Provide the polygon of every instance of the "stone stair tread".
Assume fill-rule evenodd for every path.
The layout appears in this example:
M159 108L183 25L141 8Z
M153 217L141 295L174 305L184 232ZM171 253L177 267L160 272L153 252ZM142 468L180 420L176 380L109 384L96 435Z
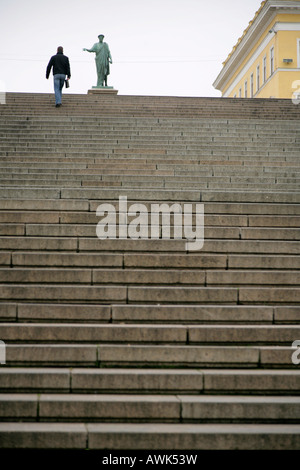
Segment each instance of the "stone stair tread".
M211 369L175 368L105 368L85 367L77 368L55 367L47 365L42 367L31 366L0 368L2 392L21 391L32 392L49 392L96 393L116 393L137 394L152 393L159 394L173 393L198 395L199 393L210 394L222 394L234 396L253 395L299 395L300 371L296 369L242 369L236 368L232 369L216 368Z
M194 269L183 268L180 270L167 267L164 269L140 269L142 268L130 269L126 268L118 269L114 267L110 268L100 269L94 267L90 269L74 265L73 269L65 267L12 267L0 267L0 283L29 284L61 284L66 285L70 284L81 285L114 285L123 284L136 286L142 284L146 286L150 285L187 286L230 286L257 285L261 287L265 285L298 286L300 283L300 272L291 269L287 270L265 270L262 272L254 269L250 271L244 270L225 270L221 271L217 270L211 271L207 268L203 268L202 273Z
M184 343L190 345L197 343L215 343L220 344L225 343L229 345L233 343L253 343L257 345L261 343L266 345L285 344L291 345L293 338L300 334L300 326L296 325L199 325L165 325L157 323L153 325L137 324L130 325L124 324L72 323L65 324L57 323L0 323L0 337L6 341L25 341L30 342L35 341L42 342L56 341L85 342L140 343Z
M134 304L140 303L159 304L174 304L178 303L197 304L251 304L255 305L262 304L267 304L271 305L278 304L296 305L300 303L300 289L295 287L271 286L266 287L242 286L206 286L181 286L177 287L171 286L128 286L124 285L120 286L115 284L80 285L46 284L1 284L0 301L31 301L35 300L42 301L71 301L76 302L80 301L106 303L107 301Z
M116 304L108 305L65 304L15 303L8 303L2 302L0 306L0 317L2 322L15 321L49 322L54 323L58 320L60 322L77 323L83 321L87 324L92 323L134 323L187 324L191 325L199 323L208 324L214 323L219 324L227 323L236 325L241 324L286 324L296 322L299 318L299 308L295 306L288 306L278 307L259 305L255 306L229 305L147 305L143 304L137 305Z
M299 437L300 425L284 425L268 424L264 425L246 424L136 424L105 423L101 424L65 423L0 423L0 431L2 448L34 448L47 449L51 448L78 449L160 449L173 450L196 449L200 450L211 449L249 449L247 450L258 448L268 450L275 449L284 449L295 450L299 448Z
M244 270L248 272L259 269L267 272L271 269L273 270L290 271L299 269L300 265L300 256L278 255L256 255L242 254L238 256L229 254L196 254L191 255L183 254L152 254L140 253L139 255L135 254L92 253L70 253L64 251L47 253L43 252L16 252L12 253L8 252L0 252L2 266L9 265L15 269L26 268L33 266L36 268L58 268L62 269L71 267L76 268L105 268L119 268L139 270L144 269L155 269L159 270L170 269L219 269L228 267L229 270Z
M59 394L55 393L49 394L45 393L41 394L0 394L0 415L2 420L9 421L13 415L23 421L34 420L46 420L67 421L71 420L100 421L136 422L142 420L162 422L208 422L217 420L235 422L250 422L254 423L278 420L291 423L300 422L300 396L279 396L265 397L213 395L200 396L172 395L154 395L146 394L142 395L102 394Z
M262 347L258 344L250 345L243 344L237 345L232 344L224 345L203 345L163 344L159 345L139 344L134 343L125 345L113 343L104 344L92 343L74 343L69 342L57 343L45 343L41 344L37 342L24 344L9 342L6 346L6 361L10 366L27 365L62 365L69 366L79 364L84 367L90 365L94 367L170 367L216 367L233 367L256 368L261 367L294 368L292 361L291 346L276 346Z

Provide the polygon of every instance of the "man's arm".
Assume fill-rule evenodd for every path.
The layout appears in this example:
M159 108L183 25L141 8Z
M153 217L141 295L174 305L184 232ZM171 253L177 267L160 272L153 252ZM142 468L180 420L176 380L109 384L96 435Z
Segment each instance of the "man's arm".
M53 56L52 56L48 64L46 71L46 79L48 79L50 74L51 69L53 65Z
M71 77L71 73L70 68L69 58L67 58L67 74L66 74L68 79L72 78Z

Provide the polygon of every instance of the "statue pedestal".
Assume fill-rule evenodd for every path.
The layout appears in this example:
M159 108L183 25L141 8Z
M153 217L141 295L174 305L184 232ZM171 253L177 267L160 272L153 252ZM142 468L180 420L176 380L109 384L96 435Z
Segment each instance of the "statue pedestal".
M116 90L112 87L108 86L93 86L92 88L88 90L88 94L95 94L112 95L116 95L118 92L118 90Z

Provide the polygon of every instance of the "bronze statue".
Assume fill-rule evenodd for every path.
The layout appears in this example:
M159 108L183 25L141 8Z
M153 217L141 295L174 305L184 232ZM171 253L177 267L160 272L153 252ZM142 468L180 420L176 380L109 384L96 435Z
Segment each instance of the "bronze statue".
M112 59L109 48L108 44L105 42L103 42L104 35L100 34L98 37L100 42L94 44L91 49L84 48L83 51L94 52L96 53L95 59L97 71L98 80L97 81L97 87L104 87L104 83L107 88L107 77L110 73L110 68L109 64L112 63Z

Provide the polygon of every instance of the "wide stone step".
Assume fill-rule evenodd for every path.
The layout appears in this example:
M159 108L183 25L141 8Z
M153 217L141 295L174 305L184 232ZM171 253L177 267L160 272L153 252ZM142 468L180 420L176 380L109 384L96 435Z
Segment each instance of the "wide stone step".
M223 121L215 122L211 121L210 127L206 126L201 119L196 119L191 122L187 119L177 120L170 119L162 124L156 120L146 119L120 121L116 118L110 118L104 122L99 120L91 121L87 118L75 124L69 121L58 120L56 124L46 120L42 121L35 120L23 127L25 121L21 119L16 125L11 119L5 124L0 118L0 136L4 144L8 146L23 144L25 152L29 143L34 145L46 143L51 145L72 144L81 144L85 142L89 145L100 144L114 148L141 148L151 143L154 150L166 150L170 152L174 149L191 150L203 147L212 151L216 148L225 148L226 143L233 152L238 148L242 150L248 149L252 153L256 148L258 155L275 155L285 152L294 154L299 147L299 139L294 137L298 130L298 125L293 127L293 122L286 123L287 127L281 123L270 127L269 132L272 132L272 141L270 142L268 131L271 122L267 123L256 129L251 127L249 120L241 121L245 125L249 125L248 131L242 124L237 127L237 122L228 124ZM27 138L29 134L31 138L29 142Z
M300 445L300 426L296 424L285 425L267 424L257 425L253 424L150 424L104 423L100 424L60 423L0 423L1 448L38 449L105 449L139 450L144 449L150 450L161 449L170 450L171 452L195 449L200 450L252 450L256 449L265 450L298 450Z
M0 323L0 337L6 342L43 343L58 343L62 342L79 343L87 342L144 344L151 343L157 344L162 343L173 344L216 344L229 345L233 344L276 345L284 345L291 346L295 338L300 336L300 326L295 325L291 326L267 325L244 326L240 325L203 325L199 326L167 325L145 325L141 324L131 325L72 324L50 323L45 324L31 323Z
M125 137L130 138L159 136L163 137L170 136L174 139L182 140L193 137L196 141L200 138L207 140L236 137L238 139L245 139L255 142L269 142L270 129L274 135L273 143L279 139L282 143L281 135L285 135L289 142L299 143L299 139L295 132L299 127L299 122L292 120L288 121L276 119L270 120L240 118L237 120L233 119L196 117L191 119L186 117L181 118L155 118L151 117L127 118L115 116L78 116L74 113L71 118L56 113L56 117L43 115L29 116L26 120L23 115L10 116L9 120L1 113L0 118L1 128L8 135L18 129L20 137L30 131L35 133L54 137L73 135L80 137L84 136L88 139L94 139L96 130L98 135L111 136L116 137L116 133Z
M270 255L272 256L216 254L201 254L197 252L186 254L150 254L144 253L136 254L90 253L71 253L63 252L52 252L48 253L42 252L0 252L0 261L1 265L8 265L13 267L22 266L61 267L87 267L102 268L107 267L137 269L137 268L156 269L210 269L256 269L281 269L296 270L300 268L300 256Z
M1 421L42 421L68 422L72 421L97 422L170 422L179 423L240 422L257 424L258 423L300 423L300 396L287 397L281 396L264 397L242 396L219 396L151 395L75 394L0 394L0 415Z
M254 287L248 286L196 287L185 286L179 287L156 287L146 286L140 287L128 285L117 286L115 282L113 285L83 285L78 284L74 286L68 285L46 284L1 284L0 301L8 300L17 301L65 301L74 302L78 301L106 303L107 302L160 304L232 304L279 304L296 305L300 303L300 289L296 287L285 287L281 285L277 287Z
M293 131L299 128L299 122L292 120L289 121L277 119L271 120L263 120L258 115L257 119L239 118L239 120L214 117L210 119L198 117L194 118L173 118L169 117L163 118L148 117L130 118L125 118L121 116L77 116L75 112L72 117L61 115L56 112L56 116L39 115L33 116L28 116L28 119L24 120L24 116L20 115L10 116L10 120L6 119L5 114L0 114L0 121L4 129L18 129L23 132L29 129L51 133L59 134L76 130L81 134L89 130L88 134L93 135L94 130L105 133L109 131L113 134L116 124L118 129L129 129L138 135L150 135L155 128L160 135L166 131L174 129L178 131L177 137L188 135L198 136L198 131L209 131L215 128L219 131L215 136L226 135L230 132L238 134L242 131L246 135L259 137L263 136L268 137L268 131L276 129L275 138L283 132L289 134L290 138L299 141L299 140ZM59 121L60 127L56 126ZM23 126L19 126L22 122Z
M127 196L129 200L140 201L171 201L195 203L200 202L204 203L209 202L246 202L269 203L300 203L300 192L273 192L237 191L211 191L207 190L202 192L194 190L164 190L156 191L119 189L117 196ZM70 199L103 200L107 201L116 198L116 191L109 189L87 189L79 188L69 189L65 188L61 189L26 188L16 187L0 188L0 197L10 199L17 196L26 199Z
M284 184L256 183L217 183L208 181L196 183L172 182L156 181L158 182L148 182L147 184L148 188L167 189L171 189L175 188L184 190L185 189L213 189L215 188L219 190L226 189L237 190L243 188L246 190L261 189L266 189L267 185L268 190L287 191L299 191L299 184L294 184L288 183ZM134 181L128 182L118 181L120 182L106 181L68 181L64 182L60 181L47 181L14 179L10 180L0 180L1 188L6 186L10 188L14 186L18 187L21 185L25 187L35 187L50 188L61 187L66 188L85 187L98 189L101 188L115 188L120 187L124 188L137 189L141 188L145 186L145 182L141 181L135 182ZM160 174L159 169L156 174Z
M206 116L194 118L184 117L153 117L149 116L134 118L130 118L119 115L113 116L102 116L98 112L98 116L86 115L85 116L77 115L75 111L72 116L66 116L54 109L55 113L50 115L45 114L29 115L25 127L33 125L42 128L47 123L53 126L58 122L65 124L72 124L74 129L79 125L85 122L87 127L100 125L105 128L109 127L112 120L126 127L131 123L135 124L136 128L141 128L145 130L147 122L163 125L167 127L176 127L180 129L180 123L183 121L189 124L197 123L202 123L203 128L210 128L214 126L219 126L224 132L224 125L231 127L237 131L241 128L248 132L258 129L267 133L268 127L271 129L278 128L278 121L280 121L280 128L291 129L297 129L299 125L297 121L281 119L270 119L270 115L267 119L262 119L260 115L251 119L245 118L241 119L241 114L237 119L216 116L209 119ZM4 111L9 109L8 104L19 104L18 108L29 104L27 102L37 98L33 95L27 96L27 100L23 101L20 95L10 103L6 102L6 106L2 108L2 112L0 118L8 127L17 126L21 121L24 125L24 113L19 113L14 115L10 115L10 121L7 120ZM290 100L281 101L280 103L271 103L270 99L259 102L256 98L254 105L252 100L244 101L249 108L255 107L257 112L259 110L265 111L265 104L274 111L277 107L282 111L287 105L291 108ZM138 101L135 104L136 107L153 105L157 106L158 103L155 97L144 97L138 97ZM111 107L114 103L106 99L99 101L95 101L98 105L104 105L109 104ZM72 99L69 95L70 104L74 105L74 111L78 105L78 101ZM86 95L81 95L81 100L86 104L90 97ZM200 105L191 99L188 104L193 107ZM49 95L47 104L53 104L53 95ZM188 128L190 133L195 133L194 128L190 126ZM183 98L183 102L175 104L187 103L187 98ZM127 101L120 97L124 105ZM245 104L242 104L242 108L244 111ZM91 101L87 103L91 107ZM240 104L235 104L235 106L240 106ZM291 109L295 109L294 105Z
M96 231L97 223L91 225L75 224L34 224L21 222L23 223L0 223L0 231L1 235L36 237L96 237ZM205 224L205 235L206 239L218 239L222 238L227 239L255 239L262 240L266 239L275 240L297 240L299 236L299 228L272 228L268 227L262 229L254 227L241 228L243 227L210 226ZM174 225L172 220L165 223L164 217L162 223L158 224L148 223L146 219L145 224L138 224L141 231L141 239L156 239L156 237L167 239L173 239L175 228L182 233L181 238L177 235L177 239L181 239L185 234L185 222L181 225ZM196 228L199 223L194 221L194 214L191 218L191 228L194 234L196 233ZM115 238L119 238L119 227L117 221ZM128 221L128 225L137 218L135 217ZM27 218L21 216L20 220ZM97 222L101 221L100 217Z
M183 144L175 144L171 142L157 143L155 148L153 139L152 143L122 144L115 142L108 143L104 138L93 144L89 144L85 141L77 143L70 139L69 143L55 145L50 141L44 140L42 144L37 142L26 146L21 142L16 145L16 143L5 142L1 147L0 165L23 168L25 161L31 169L34 162L45 168L54 168L51 163L59 161L71 169L74 163L86 164L89 168L99 168L100 164L107 168L110 164L119 167L123 160L128 160L129 167L134 164L144 166L153 164L179 165L183 168L193 165L213 164L218 165L232 165L239 166L243 161L247 164L268 165L272 162L277 166L298 167L297 152L298 145L292 144L285 148L275 147L264 147L259 143L250 149L246 146L238 144L234 147L226 143L219 145L213 143ZM11 155L16 155L16 160L11 161ZM286 136L282 136L283 141Z
M1 211L11 211L19 213L25 211L24 218L29 217L28 221L30 222L30 218L35 211L40 212L39 218L43 212L45 217L53 215L53 211L56 211L56 217L58 216L57 211L68 212L71 217L71 212L94 213L90 214L94 219L98 205L103 202L84 200L39 199L21 199L16 194L13 199L0 199L0 207ZM300 205L291 203L281 204L271 203L267 204L261 203L249 203L205 202L205 214L239 215L247 216L252 215L258 216L265 215L270 216L275 215L279 217L284 216L300 216ZM151 204L155 202L142 201L148 211L151 210ZM105 202L116 204L116 199L109 199ZM54 221L45 219L45 223L56 223L58 217ZM32 223L44 222L43 218L36 221L34 219ZM128 205L134 202L129 199ZM156 199L157 204L162 202ZM165 201L170 203L172 201ZM19 222L19 220L14 221Z
M25 224L32 229L42 228L44 224L51 227L55 224L59 224L63 227L70 225L88 225L86 226L96 225L100 219L95 212L73 212L27 211L2 211L0 213L0 224ZM299 232L300 221L300 217L290 215L281 217L272 215L258 216L211 214L205 214L205 225L207 228L214 227L245 227L249 226L245 232L255 228L268 227L269 229L280 228L297 228ZM149 225L151 222L151 204L148 208L146 204L143 213L149 216L144 218ZM191 221L195 225L195 211L196 207L192 205L187 212L192 214ZM120 212L116 210L117 221L120 216ZM159 221L161 227L161 217ZM169 224L173 224L172 220ZM282 233L290 233L287 231ZM205 204L204 213L206 208Z
M212 170L203 171L201 176L178 176L170 175L166 174L175 172L158 171L153 175L137 175L113 174L109 175L108 173L95 175L95 173L85 171L81 174L70 173L67 169L65 173L57 172L50 172L41 170L40 172L24 172L27 170L5 167L3 171L1 182L4 185L9 182L9 185L21 183L28 184L35 181L38 184L57 184L60 182L61 185L81 182L82 185L86 185L111 184L128 185L132 184L153 187L156 185L165 185L165 187L174 184L185 184L189 186L199 184L209 183L228 184L258 184L277 184L277 186L284 184L293 186L300 182L300 178L292 175L289 177L279 177L276 173L272 174L268 174L262 173L260 177L246 176L232 176L228 175L218 176L212 175Z
M276 148L281 145L284 147L288 144L294 144L295 147L299 146L299 140L293 131L298 129L298 124L292 121L291 123L283 122L280 127L274 122L263 122L258 120L256 126L254 121L242 119L238 122L219 119L206 120L197 118L191 121L185 118L161 120L148 118L130 119L108 117L93 119L87 115L85 118L73 119L57 117L58 126L51 120L41 117L31 118L24 122L21 117L16 122L12 117L6 121L0 116L0 136L4 141L15 142L26 141L26 135L30 134L32 138L31 142L47 140L57 142L67 142L71 139L76 142L85 141L89 143L99 142L105 138L105 142L122 143L132 144L136 142L146 142L165 143L175 145L191 144L198 145L202 143L207 144L213 142L217 145L221 145L228 141L232 146L232 137L235 136L237 145L255 146L257 143L266 148L271 147ZM271 141L268 137L267 130L269 126L277 131ZM19 125L18 134L13 135Z
M29 171L35 168L48 169L55 169L53 162L62 162L62 168L71 170L85 168L91 171L96 170L96 174L102 168L107 174L110 168L114 170L122 170L127 159L136 161L129 163L128 168L134 170L134 167L145 169L175 170L175 172L184 171L190 172L203 170L207 167L213 167L217 169L231 169L238 171L245 164L245 171L252 171L254 166L263 171L264 168L278 170L282 167L288 174L292 171L299 172L299 167L297 157L297 151L278 151L270 156L258 151L249 152L237 149L233 152L229 150L217 150L213 152L206 148L178 150L174 149L162 152L160 158L150 147L146 150L130 148L126 153L126 149L119 150L118 163L110 160L117 153L117 149L108 146L100 145L100 149L83 146L81 150L77 147L56 148L49 146L28 148L25 150L21 147L5 146L1 147L1 157L10 157L15 156L20 157L14 162L9 159L0 162L0 167L15 169L26 169L28 164ZM148 163L142 163L146 157ZM29 161L25 165L26 156ZM106 156L105 162L100 161Z
M96 236L96 230L97 224L93 225L73 224L40 224L26 224L26 236L33 237L91 237ZM268 235L268 229L251 229L240 232L238 227L213 227L205 226L205 233L207 238L214 238L239 239L241 232L242 238L253 238L258 239L268 237L264 235L266 230ZM163 224L148 224L146 221L146 225L141 223L138 228L141 232L144 239L152 236L154 240L153 232L162 239L165 229ZM294 240L299 238L300 230L291 228L287 229L272 229L270 238L277 239L281 239ZM170 237L173 238L174 229L181 229L181 225L173 225L171 221L170 233ZM119 237L119 226L116 226L116 236ZM136 217L129 217L128 224ZM191 224L191 228L195 232L195 226ZM9 230L3 226L3 232ZM184 228L179 231L184 232ZM100 217L97 222L101 221ZM7 232L2 235L8 234Z
M299 115L297 111L297 107L291 103L292 108L268 107L263 109L251 107L246 108L238 106L235 110L218 104L214 107L210 102L211 107L203 104L195 108L188 104L176 106L161 105L154 102L150 105L132 105L122 106L118 105L114 106L112 102L105 104L101 103L96 106L91 106L87 103L75 106L74 103L68 103L65 95L63 108L58 111L60 116L70 117L74 115L74 107L76 107L76 116L84 116L88 115L97 118L99 114L109 116L119 116L131 118L134 117L147 117L178 118L182 119L183 117L192 119L193 117L222 118L239 119L242 113L245 118L257 120L259 112L259 118L264 120L277 118L281 120L289 120L298 119ZM46 105L33 106L29 103L20 103L13 105L2 107L1 112L6 116L20 116L24 115L24 108L26 108L26 116L35 116L40 115L44 117L46 108L48 117L56 117L58 113L54 105L52 96L52 104L50 100L47 107Z
M87 324L92 323L137 323L142 324L146 323L173 324L224 324L297 324L299 320L299 308L295 306L267 306L261 305L253 306L231 305L180 305L126 305L122 304L110 305L63 304L19 303L5 303L0 303L0 320L5 322L10 321L22 321L55 323L57 321L65 323L83 322Z
M192 118L184 117L173 117L159 118L150 116L134 118L119 116L76 116L75 112L72 117L57 114L53 116L42 115L30 116L24 121L24 115L19 114L14 116L10 115L8 120L3 113L0 117L1 127L5 130L17 130L25 131L32 130L38 133L53 134L57 135L67 133L79 132L79 134L86 133L91 138L96 131L103 134L107 132L122 131L133 132L133 135L148 135L152 132L156 135L163 135L176 132L176 137L192 136L197 137L199 133L207 137L211 135L217 137L225 135L246 136L266 140L271 130L276 138L283 133L298 142L299 140L294 132L299 128L299 123L293 119L288 121L277 119L272 120L242 118L236 119L196 117Z
M74 224L96 225L99 221L96 211L90 212L66 212L62 211L58 212L33 210L31 211L18 211L0 210L0 223L4 223L8 224L17 223L35 224L37 226L44 224L50 225L53 224L59 224L63 225ZM209 227L211 226L234 227L246 227L248 226L252 228L256 227L283 228L300 228L300 216L284 215L280 216L276 215L256 215L221 214L205 213L205 225ZM191 210L194 221L195 210L195 206L192 205ZM151 204L145 205L146 209L151 212ZM203 209L211 209L207 203ZM150 214L148 214L148 221L151 221ZM116 211L117 216L119 216L119 211Z
M277 395L284 395L299 396L300 373L299 368L282 370L265 368L266 369L201 369L185 368L181 369L171 368L98 368L68 368L64 365L55 368L48 365L44 367L0 367L0 389L2 393L29 393L94 393L103 394L107 393L140 394L188 394L193 396L220 395L262 395L266 396Z
M300 282L300 272L291 270L285 271L266 270L262 271L253 270L249 271L236 270L234 271L229 270L219 271L177 269L173 270L167 266L166 269L154 269L152 266L147 269L86 269L78 268L74 269L60 268L0 268L0 282L5 283L40 284L44 283L51 284L78 284L99 285L106 284L115 285L119 284L132 285L137 285L141 284L148 285L172 285L177 286L182 285L194 286L192 285L207 286L219 285L230 286L253 285L285 285L289 286L293 285L297 286Z
M111 239L101 240L97 238L73 237L33 237L8 236L0 238L0 250L6 251L11 250L15 251L19 250L57 252L61 250L64 252L81 252L79 253L91 252L99 254L105 252L139 252L148 253L155 252L176 253L180 254L187 253L187 249L185 240L176 240L172 239L160 240L153 240ZM238 239L234 240L222 239L206 239L200 253L234 254L238 253L246 255L251 253L273 255L277 253L281 255L298 255L300 252L300 247L298 241L280 240L245 240ZM199 252L190 248L190 252L194 254Z
M227 367L232 368L259 369L263 368L292 369L296 367L292 361L291 346L261 346L257 345L249 346L226 346L168 345L133 345L104 344L100 345L92 343L32 344L28 343L24 344L8 343L6 347L6 363L10 366L61 366L66 367L70 366L85 367L135 367L139 368L144 367L156 368L165 367L193 368L198 367L210 368Z
M236 191L242 188L246 191L261 190L277 191L284 194L286 191L298 193L299 187L299 183L291 184L275 184L263 183L259 184L243 183L218 183L207 181L196 183L171 182L158 181L147 183L147 187L159 190L163 189L168 190L177 189L182 190L211 190L215 189L219 190L227 190ZM94 190L105 189L123 189L128 188L129 190L138 189L145 187L145 182L141 181L136 182L132 181L128 182L120 181L100 181L94 182L81 180L73 182L69 181L64 182L60 181L47 182L35 180L2 180L0 183L3 190L6 186L10 190L14 187L19 188L21 184L25 189L30 187L36 189L40 188L52 190L56 188L64 189L69 188L94 188ZM152 172L153 175L157 174L158 176L162 174L161 171ZM137 170L133 171L138 174Z
M188 139L182 142L173 137L162 139L155 136L147 138L128 139L128 137L123 138L119 136L112 138L98 133L93 136L93 140L86 138L80 139L74 135L69 137L63 136L55 136L55 140L47 136L43 136L39 139L34 134L29 141L25 138L11 139L3 138L3 151L14 151L26 153L31 150L38 150L41 146L44 152L46 151L50 152L55 148L58 152L66 150L70 153L73 149L78 153L81 149L87 151L92 150L96 151L108 148L113 148L115 154L122 153L129 153L128 149L135 153L145 153L146 148L151 155L162 155L167 153L166 147L168 146L168 153L174 152L197 151L204 151L211 155L216 155L221 154L225 155L239 153L255 154L258 149L260 156L265 152L267 156L275 149L275 157L281 153L295 154L300 145L294 141L284 141L284 135L275 143L271 144L268 142L235 141L235 145L228 139L206 139L203 141L200 137L195 141Z
M218 144L211 142L204 143L200 141L196 144L187 142L182 144L174 142L159 143L153 136L152 142L121 143L117 141L110 142L104 138L99 138L98 142L91 143L87 140L79 142L74 142L74 138L69 137L69 142L64 140L66 144L58 144L44 138L42 143L36 142L34 136L32 136L32 143L26 145L22 142L14 142L4 141L1 147L1 166L23 166L21 162L27 161L30 167L34 161L41 163L60 161L66 164L77 163L98 164L121 163L123 159L128 159L128 163L143 163L146 158L147 163L181 163L186 166L190 164L202 164L209 160L231 165L239 165L242 160L249 163L253 160L257 163L278 162L279 166L284 166L282 162L288 162L288 166L298 166L297 158L297 150L300 144L289 143L281 148L278 142L276 147L265 146L259 143L251 147L237 142L235 147L228 143ZM12 162L8 157L13 154L17 156L16 160ZM282 141L286 140L286 136L282 135ZM235 136L231 136L233 141ZM188 158L183 159L184 155ZM53 160L49 157L53 156Z
M155 143L154 148L160 144L181 145L207 145L213 143L220 146L227 142L233 147L232 137L236 137L236 144L250 149L260 144L263 149L289 148L292 143L296 149L299 145L299 140L296 133L299 127L293 120L279 123L261 120L251 121L246 118L239 121L222 119L212 119L205 121L198 117L191 119L185 117L181 119L175 118L159 119L151 118L127 119L108 116L105 120L101 118L83 117L77 121L68 117L59 117L54 121L41 116L32 117L24 120L21 115L16 122L12 116L6 122L0 116L0 133L4 142L13 143L26 142L26 134L31 134L33 143L45 141L54 144L60 144L72 141L79 143L85 141L90 144L102 141L113 144L130 145L149 144L151 140ZM274 135L274 139L268 139L267 131L269 126ZM14 133L17 129L18 131L14 140Z
M73 172L79 169L88 169L97 173L102 168L107 173L110 168L124 170L128 161L128 168L134 169L134 165L145 169L151 167L173 171L203 171L208 167L229 171L252 173L255 167L262 172L273 171L279 173L280 168L284 168L284 173L299 172L299 168L296 150L278 150L270 152L258 149L250 151L237 149L231 151L222 149L213 151L202 146L197 149L185 149L180 150L174 147L160 152L149 149L125 148L119 149L112 146L99 144L95 149L83 146L81 150L76 146L57 149L51 146L28 148L9 146L2 146L0 154L0 164L4 172L9 170L16 172L23 170L27 173L36 172L36 168L40 168L42 173L51 172L55 173L64 172ZM61 162L61 169L55 168L53 162ZM12 160L13 155L16 159Z
M265 227L261 228L255 227L243 227L209 226L209 220L205 219L205 239L222 238L229 239L278 240L299 240L300 234L300 228L281 228ZM34 224L26 223L26 236L33 237L84 237L86 238L96 236L96 231L97 223L92 225L86 224ZM150 223L139 224L139 229L143 237L151 239L153 233L157 234L162 239L167 227L164 220L157 220L158 224ZM2 235L13 235L12 230L18 228L25 227L21 225L0 225L0 230ZM169 222L170 230L170 237L174 239L174 230L182 228L181 233L185 235L185 226L175 224L171 221ZM191 217L191 229L196 233L196 228L199 223L193 220L195 216ZM129 215L128 225L137 217ZM119 227L117 224L116 229L116 237L119 237ZM25 235L22 230L15 235ZM98 216L98 222L103 220Z

